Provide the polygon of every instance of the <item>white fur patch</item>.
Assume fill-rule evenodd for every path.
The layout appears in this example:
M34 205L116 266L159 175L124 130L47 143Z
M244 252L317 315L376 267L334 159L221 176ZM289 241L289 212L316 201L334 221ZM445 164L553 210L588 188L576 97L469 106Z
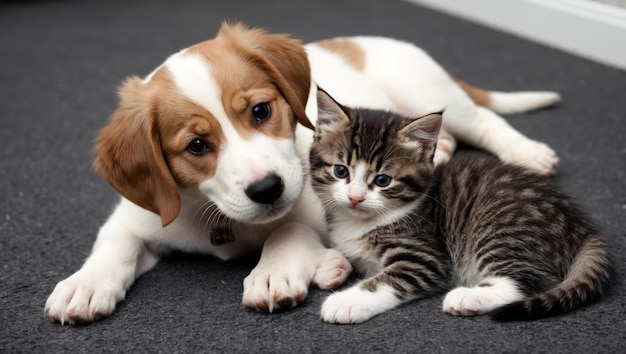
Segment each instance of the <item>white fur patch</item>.
M145 84L151 81L152 77L163 67L168 60L176 56L180 56L181 55L187 51L187 48L185 48L176 53L171 55L162 65L160 65L145 77L141 82Z
M397 306L402 302L394 294L394 289L387 285L380 285L374 293L360 288L358 284L346 290L334 293L327 298L321 308L321 317L325 322L345 324L365 322L374 316L389 310Z
M561 98L559 94L554 92L543 92L539 91L527 92L496 92L492 91L490 95L490 103L489 108L498 113L503 114L509 114L529 111L553 105L559 102Z
M471 316L484 314L504 305L523 299L523 295L519 290L516 284L512 279L505 277L487 277L480 283L485 286L477 286L469 288L465 287L458 287L447 293L443 302L443 311L456 316Z
M199 56L183 52L169 58L165 64L178 88L181 92L195 103L209 111L218 121L225 135L230 139L238 135L227 114L224 109L221 98L221 89L215 80L208 62L204 60Z
M361 107L392 110L396 106L378 86L367 77L360 73L334 53L320 47L314 43L305 46L309 57L313 79L315 83L328 92L332 97L343 105L357 107ZM310 105L316 109L316 94L314 91L307 103L307 113L314 113L315 118L317 115L317 111L313 112L308 109Z
M228 144L224 144L219 156L216 172L213 178L201 183L199 188L205 194L217 205L223 213L234 219L249 223L257 223L271 221L285 215L299 196L303 186L303 169L295 150L293 139L279 139L270 137L263 134L256 134L251 138L246 140L240 139L238 144L230 144L230 136ZM284 191L278 200L271 205L260 204L251 201L245 193L245 189L259 174L258 169L265 169L268 173L272 172L281 177L284 185ZM249 165L255 165L254 169L250 169ZM261 163L263 167L258 167Z

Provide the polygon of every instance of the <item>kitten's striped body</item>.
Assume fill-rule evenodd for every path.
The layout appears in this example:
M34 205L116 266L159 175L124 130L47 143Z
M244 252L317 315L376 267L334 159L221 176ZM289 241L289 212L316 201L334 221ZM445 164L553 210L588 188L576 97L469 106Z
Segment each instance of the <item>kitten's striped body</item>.
M433 167L432 156L441 119L437 114L412 121L388 112L349 109L339 106L324 94L320 92L318 125L310 156L312 182L327 211L330 239L367 278L351 288L331 295L323 305L322 316L328 322L351 323L364 321L409 300L452 289L444 298L443 310L454 315L473 315L487 313L500 320L519 320L539 318L569 311L599 297L608 285L611 269L605 240L588 224L579 210L556 188L551 180L522 168L502 163L497 158L481 153L461 153L446 164Z

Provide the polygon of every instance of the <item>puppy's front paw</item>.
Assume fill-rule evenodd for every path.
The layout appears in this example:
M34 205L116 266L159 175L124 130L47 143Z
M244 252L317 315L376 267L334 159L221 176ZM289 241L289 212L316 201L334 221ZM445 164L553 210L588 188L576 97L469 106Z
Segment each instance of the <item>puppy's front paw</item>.
M109 315L113 312L117 303L125 297L125 292L124 287L120 284L103 279L97 274L91 274L81 270L68 278L58 283L47 300L45 307L45 313L51 320L55 322L75 324L85 324L100 319Z
M353 287L344 291L334 293L327 298L323 304L321 310L321 318L326 322L330 323L347 324L360 323L366 321L381 311L377 311L377 305L372 303L369 294L357 287Z
M313 281L314 284L323 289L329 289L334 288L342 284L347 278L352 271L352 266L345 256L339 251L332 249L328 249L316 271Z
M295 306L302 301L307 295L310 278L288 267L265 268L258 265L244 280L243 302L246 307L252 308L258 311L265 311L272 312L279 309L290 308Z

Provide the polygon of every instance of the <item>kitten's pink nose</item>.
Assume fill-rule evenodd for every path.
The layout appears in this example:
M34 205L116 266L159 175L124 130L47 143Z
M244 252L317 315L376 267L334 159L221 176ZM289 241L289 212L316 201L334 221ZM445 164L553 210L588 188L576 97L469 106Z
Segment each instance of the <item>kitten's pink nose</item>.
M349 200L350 200L353 206L355 206L362 202L364 199L362 197L350 196L349 195Z
M364 200L366 193L366 186L362 183L356 182L356 181L352 183L351 183L348 188L348 197L351 202L353 206L355 206L362 202Z

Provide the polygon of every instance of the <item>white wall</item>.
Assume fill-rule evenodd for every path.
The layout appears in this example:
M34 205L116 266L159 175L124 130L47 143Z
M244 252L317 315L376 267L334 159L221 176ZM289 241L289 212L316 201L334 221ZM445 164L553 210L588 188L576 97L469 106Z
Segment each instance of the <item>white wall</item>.
M611 66L626 70L626 8L607 5L597 1L577 0L405 0L473 21L572 53Z
M602 3L609 5L616 6L624 8L626 8L626 0L588 0L590 1Z

